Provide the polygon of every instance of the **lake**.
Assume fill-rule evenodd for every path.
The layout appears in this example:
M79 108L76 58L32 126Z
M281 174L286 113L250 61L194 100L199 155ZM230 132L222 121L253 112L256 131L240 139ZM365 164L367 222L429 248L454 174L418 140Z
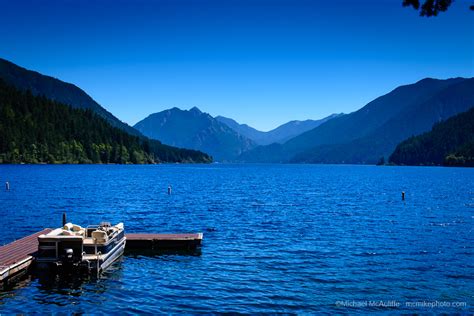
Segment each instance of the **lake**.
M55 278L32 278L0 293L0 313L40 312L93 313L107 312L186 313L261 313L272 312L295 313L365 313L371 311L391 313L474 312L474 169L423 167L390 167L335 165L212 164L206 165L0 165L0 211L2 231L0 245L47 227L61 226L61 213L67 212L68 220L84 226L103 221L124 222L127 232L181 233L204 232L204 239L201 254L168 254L152 256L125 256L99 279L79 278L67 280ZM11 191L5 191L4 181L10 181ZM401 198L401 191L407 192L405 202ZM172 185L172 195L167 194L168 185Z

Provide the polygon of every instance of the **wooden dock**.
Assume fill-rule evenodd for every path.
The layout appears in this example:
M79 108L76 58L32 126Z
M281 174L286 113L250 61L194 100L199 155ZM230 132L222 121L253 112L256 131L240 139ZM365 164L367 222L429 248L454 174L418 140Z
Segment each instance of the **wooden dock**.
M131 233L126 234L127 239L126 244L126 250L192 250L201 246L203 237L203 233L189 234L153 234Z
M34 260L34 256L38 248L38 235L45 234L51 231L51 229L44 229L44 230L22 238L6 245L0 247L0 283L3 283L7 280L17 275L27 271Z
M52 230L48 228L0 247L0 284L5 283L13 277L29 272L31 264L34 263L35 255L38 248L38 236L49 233ZM126 235L126 250L137 251L183 250L193 250L201 246L203 237L203 233L189 234L152 234L132 233Z

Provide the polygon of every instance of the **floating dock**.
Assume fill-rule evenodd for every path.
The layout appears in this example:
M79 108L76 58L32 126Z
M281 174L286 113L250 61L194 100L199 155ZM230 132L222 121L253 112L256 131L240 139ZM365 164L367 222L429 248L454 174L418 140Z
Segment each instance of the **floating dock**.
M197 248L202 245L203 233L189 234L145 234L131 233L126 235L127 240L126 243L126 250L192 250Z
M48 228L0 247L0 284L5 283L16 276L23 275L30 271L31 264L34 263L35 255L38 249L38 236L49 233L52 230ZM137 251L183 250L193 250L201 246L203 237L203 233L189 234L153 234L131 233L126 235L126 250Z

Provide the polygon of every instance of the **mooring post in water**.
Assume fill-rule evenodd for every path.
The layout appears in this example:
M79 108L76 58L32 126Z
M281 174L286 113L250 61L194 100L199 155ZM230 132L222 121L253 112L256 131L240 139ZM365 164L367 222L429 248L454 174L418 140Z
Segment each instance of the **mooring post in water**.
M167 191L168 195L171 195L172 189L171 185L169 185Z
M62 216L62 225L65 226L67 222L67 218L66 213L63 213Z
M402 191L402 200L405 200L405 193L406 192Z
M8 192L10 189L10 185L8 181L6 182L5 183L5 187Z

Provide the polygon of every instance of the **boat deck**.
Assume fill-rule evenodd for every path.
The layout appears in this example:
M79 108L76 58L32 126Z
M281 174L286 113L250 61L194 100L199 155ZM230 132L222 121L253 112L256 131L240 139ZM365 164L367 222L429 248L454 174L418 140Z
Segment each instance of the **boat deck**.
M0 247L0 283L19 273L27 270L34 259L34 255L38 248L38 235L49 233L52 230L47 228L41 231L22 238Z

